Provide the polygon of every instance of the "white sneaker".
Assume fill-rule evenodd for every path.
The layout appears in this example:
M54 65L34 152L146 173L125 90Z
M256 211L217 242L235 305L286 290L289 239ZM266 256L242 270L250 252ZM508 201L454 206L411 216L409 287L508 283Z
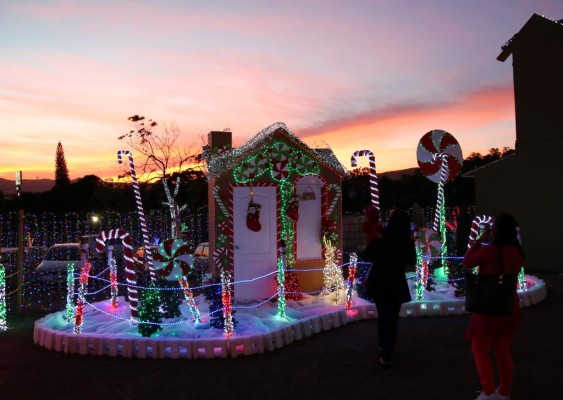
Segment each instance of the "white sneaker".
M498 392L498 388L495 392L496 396L498 397L495 397L499 400L510 400L510 396L508 395L503 395Z
M496 391L488 395L486 394L482 391L479 395L475 400L499 400L499 398Z

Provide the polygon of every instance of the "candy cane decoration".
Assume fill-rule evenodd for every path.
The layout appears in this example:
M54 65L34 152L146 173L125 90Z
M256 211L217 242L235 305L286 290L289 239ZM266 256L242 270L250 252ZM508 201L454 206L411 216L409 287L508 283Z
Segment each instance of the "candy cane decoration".
M201 322L200 313L194 300L193 294L190 288L186 277L182 276L178 281L183 289L184 291L184 297L190 311L196 322Z
M356 168L357 164L357 157L368 156L369 160L370 191L371 197L371 202L379 211L379 198L378 185L376 171L375 157L373 153L369 150L360 150L353 153L351 157L351 166Z
M481 215L483 216L477 216L473 219L472 223L471 230L467 247L469 248L477 238L478 234L479 236L480 225L485 224L491 224L492 220L492 216Z
M442 207L444 203L444 188L447 178L447 174L448 166L447 157L449 156L445 155L441 155L442 160L440 172L440 179L438 189L438 193L437 202L434 219L433 226L433 230L437 232L441 232L440 228L441 226L440 221L442 213Z
M213 196L217 203L220 209L224 216L228 218L229 217L229 213L226 207L222 201L219 195L219 190L220 190L219 186L214 186L213 189Z
M117 152L118 163L123 163L122 156L127 155L129 159L129 163L136 203L138 213L140 222L143 239L143 243L145 251L144 258L149 269L151 281L156 282L156 275L153 268L153 264L152 255L150 251L150 244L144 211L141 199L138 181L136 174L132 153L126 150L121 150Z
M96 250L103 253L106 249L106 241L112 239L121 239L123 246L123 253L125 261L125 266L129 303L131 314L131 319L135 322L137 321L138 313L138 305L139 301L137 288L135 287L137 283L136 273L133 267L134 263L133 258L132 240L130 234L121 229L114 229L116 230L102 231L96 239Z
M331 202L330 206L329 206L327 211L327 215L331 215L337 204L339 199L340 199L342 192L342 190L340 186L336 184L330 184L329 186L329 190L333 190L336 192L334 197Z

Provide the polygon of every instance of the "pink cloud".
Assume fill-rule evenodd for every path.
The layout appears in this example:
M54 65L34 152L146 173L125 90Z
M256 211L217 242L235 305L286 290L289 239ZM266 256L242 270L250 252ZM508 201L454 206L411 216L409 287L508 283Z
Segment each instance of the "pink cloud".
M464 151L464 157L474 151L486 152L490 147L514 147L515 136L514 125L514 104L512 87L491 87L467 94L453 102L438 104L414 104L397 107L389 107L338 120L327 121L319 126L294 131L310 145L318 145L329 144L343 164L348 165L350 156L354 151L366 148L376 153L378 169L385 171L416 167L416 146L423 134L432 129L443 129L453 134L458 140Z

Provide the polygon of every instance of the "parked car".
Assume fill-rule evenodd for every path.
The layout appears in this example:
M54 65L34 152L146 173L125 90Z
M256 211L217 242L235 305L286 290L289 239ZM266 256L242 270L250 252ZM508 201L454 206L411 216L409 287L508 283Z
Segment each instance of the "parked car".
M80 269L80 250L79 243L64 243L62 244L55 244L48 249L43 259L35 269L37 280L52 282L61 282L66 281L68 265L74 262L75 270Z

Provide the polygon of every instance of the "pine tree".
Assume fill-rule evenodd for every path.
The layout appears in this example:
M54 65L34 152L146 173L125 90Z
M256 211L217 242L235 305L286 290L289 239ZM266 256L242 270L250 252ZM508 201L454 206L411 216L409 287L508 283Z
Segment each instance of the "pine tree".
M56 154L55 177L55 186L64 186L70 184L69 174L64 154L64 150L60 141L57 146Z
M180 307L184 299L183 294L183 290L181 290L181 287L177 281L168 281L162 278L158 280L160 289L161 288L170 290L161 290L160 295L161 307L163 312L162 315L165 318L172 318L181 316Z

